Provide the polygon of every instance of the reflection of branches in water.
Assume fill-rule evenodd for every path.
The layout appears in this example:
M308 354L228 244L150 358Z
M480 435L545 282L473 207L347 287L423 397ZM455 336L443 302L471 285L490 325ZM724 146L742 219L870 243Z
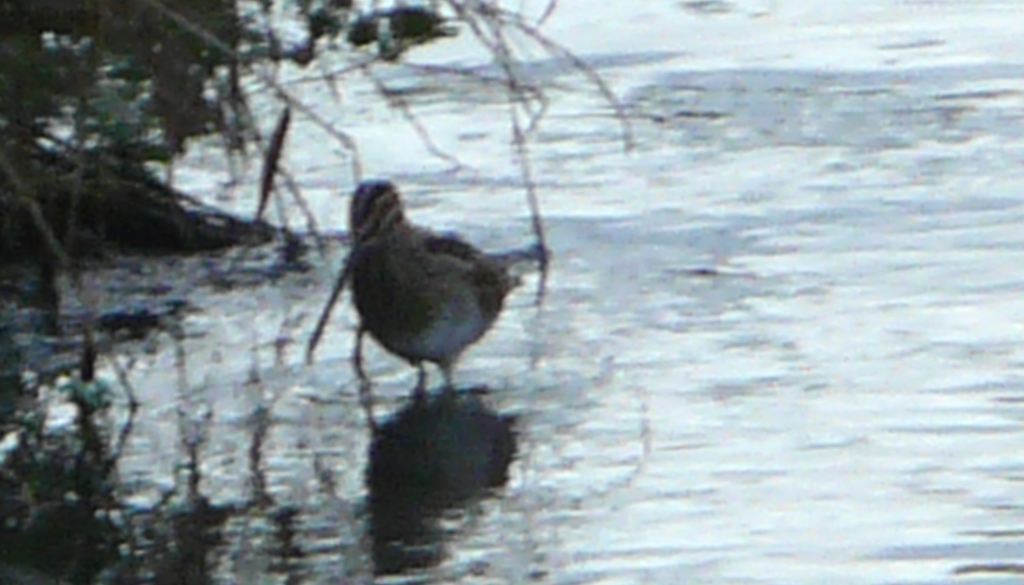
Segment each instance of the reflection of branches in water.
M649 399L646 389L631 383L628 388L636 395L638 419L638 437L641 447L641 451L632 469L623 476L611 482L592 495L598 497L609 497L612 493L630 489L633 484L645 471L651 454L652 444L649 404ZM595 385L600 386L607 386L615 379L617 367L613 356L609 356L603 361L601 375Z
M249 464L250 484L253 491L251 495L252 501L257 506L268 506L274 502L267 490L267 485L263 465L263 448L270 428L271 420L269 408L264 405L258 405L250 416L250 423L252 427L252 437L248 453Z
M199 487L202 479L200 459L200 454L204 446L208 443L213 417L212 409L205 405L199 405L194 398L194 393L188 381L187 354L184 348L184 332L176 325L170 333L174 341L175 355L175 365L178 396L177 412L179 441L187 459L182 469L187 473L186 483L188 502L197 502L203 499Z
M61 243L45 218L37 199L8 157L6 145L0 144L0 168L13 188L13 197L16 202L26 208L35 228L39 233L47 247L40 261L42 276L39 286L46 291L44 296L50 299L50 306L46 307L57 333L60 328L60 295L57 284L57 268L66 271L84 309L86 317L83 324L83 337L81 373L82 381L93 382L96 355L95 332L98 311L96 299L91 290L83 283L80 263L72 261L64 247L68 244L74 245L77 213L73 210L69 215L65 244ZM129 399L130 417L121 432L118 448L118 457L131 430L137 405L130 386L125 386ZM81 191L81 174L85 166L82 162L80 144L75 149L78 153L75 171L77 178L73 194L72 207L77 207ZM117 457L110 460L110 465L116 463Z
M113 367L120 386L124 389L128 400L128 418L119 433L117 442L111 456L111 461L119 461L124 452L127 441L132 432L136 415L139 407L134 388L127 373L134 368L135 361L134 357L129 358L127 366L121 364L118 358L114 356L109 360Z

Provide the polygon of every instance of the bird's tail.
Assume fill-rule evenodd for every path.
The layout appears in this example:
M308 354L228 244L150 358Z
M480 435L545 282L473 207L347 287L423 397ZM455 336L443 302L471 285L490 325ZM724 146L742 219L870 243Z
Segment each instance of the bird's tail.
M551 255L550 250L538 243L533 245L502 252L489 253L488 256L509 271L510 275L517 279L527 272L548 262Z

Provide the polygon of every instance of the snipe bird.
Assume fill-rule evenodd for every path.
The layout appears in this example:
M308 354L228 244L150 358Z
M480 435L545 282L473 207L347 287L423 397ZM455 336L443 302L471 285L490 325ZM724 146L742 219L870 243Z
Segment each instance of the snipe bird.
M502 310L505 298L520 280L509 272L513 265L526 261L546 262L547 250L541 246L500 254L486 253L453 235L443 235L412 224L406 218L403 202L394 184L384 180L363 181L357 188L350 203L349 229L354 244L345 270L350 272L354 301L360 320L353 361L361 381L367 381L362 366L362 340L367 332L384 348L418 368L417 393L425 392L426 376L424 361L439 365L447 389L452 388L452 371L461 354L491 328ZM344 271L336 287L335 297L344 284Z

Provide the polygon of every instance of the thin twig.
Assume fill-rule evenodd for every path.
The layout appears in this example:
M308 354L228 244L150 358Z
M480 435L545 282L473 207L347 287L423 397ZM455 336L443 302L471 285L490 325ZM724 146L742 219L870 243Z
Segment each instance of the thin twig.
M463 165L458 159L440 149L433 140L427 130L413 112L404 98L388 88L378 77L373 74L368 65L362 68L363 73L374 85L379 94L384 98L387 104L401 113L406 120L413 128L429 152L436 157L446 161L452 165L451 173L459 170Z
M550 0L544 11L540 17L539 17L534 26L539 28L541 26L552 16L557 8L558 0Z
M264 162L261 174L260 195L256 216L256 220L261 220L274 185L274 179L277 173L284 143L290 123L290 108L285 107L280 116L276 125L264 158Z
M622 128L622 134L624 149L628 152L632 151L635 146L631 122L623 104L615 95L605 81L592 67L571 51L544 35L538 30L522 20L521 16L503 11L517 29L533 39L553 56L568 60L576 69L584 74L596 87L601 95L611 106Z
M326 246L325 241L319 231L318 223L304 196L303 197L302 191L294 177L286 167L280 166L279 173L284 180L285 184L295 203L305 219L307 232L312 235L317 247L317 249L321 257L326 257Z
M270 86L275 95L289 106L301 112L323 130L341 143L348 150L352 153L352 169L353 177L356 183L362 180L362 166L358 146L352 137L343 131L337 128L318 114L309 106L289 94L281 85L275 82Z
M468 21L477 38L490 47L506 76L509 110L513 133L513 141L516 157L520 167L531 215L531 222L539 250L541 271L535 303L538 307L543 303L548 275L549 257L544 228L531 167L527 143L519 117L517 105L523 100L523 94L520 90L518 76L512 67L513 60L507 43L501 31L501 23L494 19L485 19L493 35L493 40L489 38L476 21Z
M114 358L109 360L113 365L118 380L125 392L128 399L128 418L124 425L120 430L115 449L112 454L111 459L115 461L119 460L124 452L127 441L133 429L134 422L139 406L135 391L128 376L127 370L123 367L117 359Z
M288 93L283 86L268 73L259 68L246 64L248 70L254 74L258 80L273 91L275 95L289 106L305 115L319 127L341 143L352 155L352 172L357 181L361 179L362 172L358 147L353 139L346 133L325 120L304 103ZM174 22L183 29L223 52L237 62L244 63L235 50L203 27L192 22L159 0L135 0L147 5Z

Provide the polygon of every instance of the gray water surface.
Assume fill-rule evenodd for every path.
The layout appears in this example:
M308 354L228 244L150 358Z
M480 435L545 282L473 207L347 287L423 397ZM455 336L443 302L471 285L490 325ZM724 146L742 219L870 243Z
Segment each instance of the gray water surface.
M553 85L551 112L538 131L531 152L555 259L544 306L533 308L533 278L512 298L495 330L463 358L456 375L460 384L487 383L495 409L519 415L520 453L507 488L453 519L447 560L411 580L436 583L1008 583L1020 578L1024 547L1024 295L1024 184L1023 65L980 54L985 36L962 37L948 17L1005 39L1004 18L1024 16L1008 2L962 7L879 2L835 4L817 16L790 3L729 3L700 13L662 3L621 19L648 55L667 55L659 20L706 18L705 26L733 30L735 50L716 67L698 44L676 47L693 58L621 58L595 64L621 95L635 132L636 150L622 153L621 127L584 81L564 70L537 74ZM354 316L340 307L314 367L304 367L301 353L344 250L334 246L312 275L225 293L199 288L192 299L203 311L189 320L187 382L180 381L169 349L141 357L135 373L144 407L124 473L137 481L140 497L170 483L180 435L174 412L213 411L206 485L215 498L230 500L246 492L246 417L258 404L271 408L273 424L266 447L268 490L302 509L311 582L336 582L338 574L366 577L360 516L367 437L348 362ZM448 79L411 100L443 147L464 163L460 171L424 153L400 116L363 98L332 106L361 143L368 174L394 177L407 195L411 218L497 250L530 241L527 214L507 145L507 114L501 101L461 95ZM323 226L341 227L351 178L341 155L301 123L294 131L290 155ZM372 347L368 356L384 415L402 404L414 378L411 368ZM783 27L761 10L796 25L782 43L799 56L765 63L741 39L750 26ZM880 59L845 68L807 66L857 41ZM845 12L878 20L852 37L837 35ZM430 89L431 76L397 68L389 82ZM314 462L335 474L337 498L320 493ZM905 4L926 5L942 13L908 15ZM252 199L238 196L224 201L246 210ZM880 65L898 52L900 69ZM808 31L819 31L822 44L806 42Z

